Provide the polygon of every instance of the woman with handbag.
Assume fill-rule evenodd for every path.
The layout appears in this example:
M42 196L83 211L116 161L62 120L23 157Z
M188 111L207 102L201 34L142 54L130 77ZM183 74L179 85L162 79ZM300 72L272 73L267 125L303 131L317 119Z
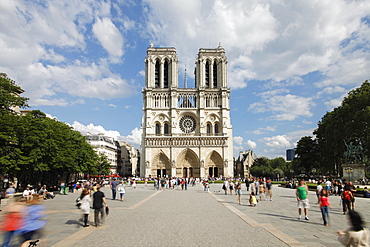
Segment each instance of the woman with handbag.
M81 203L80 208L83 214L84 227L88 227L88 219L90 212L90 208L91 198L90 191L88 188L84 188L81 194L81 200L78 202Z

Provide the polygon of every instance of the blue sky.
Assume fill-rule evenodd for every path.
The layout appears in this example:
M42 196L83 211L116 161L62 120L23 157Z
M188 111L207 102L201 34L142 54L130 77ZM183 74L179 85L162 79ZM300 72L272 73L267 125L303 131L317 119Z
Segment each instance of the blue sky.
M171 46L177 49L179 61L179 84L183 87L184 69L186 62L189 85L195 83L192 73L198 48L216 48L220 42L226 51L228 59L228 81L231 88L231 111L235 157L239 151L253 149L258 156L285 157L285 149L294 148L296 143L302 136L311 135L323 115L339 105L349 90L359 86L364 80L369 79L370 57L370 1L310 0L285 1L281 0L182 0L145 0L141 1L127 0L63 0L24 1L16 0L0 0L0 72L5 72L25 90L24 96L29 97L31 109L39 109L47 114L71 125L81 132L102 133L127 142L139 147L142 110L142 99L141 90L144 85L144 62L147 47L152 43L156 46Z

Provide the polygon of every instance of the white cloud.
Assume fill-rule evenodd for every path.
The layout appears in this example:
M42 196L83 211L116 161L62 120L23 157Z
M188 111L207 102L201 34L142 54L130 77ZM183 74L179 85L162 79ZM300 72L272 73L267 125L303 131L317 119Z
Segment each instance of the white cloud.
M276 157L280 155L285 154L286 149L290 148L294 148L301 137L306 136L313 136L314 127L310 129L306 129L289 132L285 134L268 137L265 137L259 140L260 141L265 144L266 149L264 149L264 152Z
M73 129L80 132L85 135L88 133L95 134L102 134L109 137L113 138L116 140L118 140L121 136L119 132L118 131L110 130L106 130L103 126L99 125L95 125L91 123L87 125L84 125L78 122L79 121L74 121L72 125Z
M137 128L136 128L132 130L130 135L120 137L120 140L122 140L130 144L132 144L136 146L140 145L141 141L141 130Z
M112 56L117 57L121 57L124 53L122 48L123 48L124 41L118 29L112 21L112 20L106 17L102 18L97 18L95 24L94 22L92 30L94 34L106 51Z
M88 133L95 134L102 134L104 135L112 138L119 141L124 141L129 144L131 144L138 148L141 142L141 130L137 128L133 129L130 134L126 136L122 136L119 131L111 130L106 130L103 126L99 125L95 125L92 123L85 125L82 124L77 121L74 121L72 125L73 129L80 132L84 135Z
M72 104L67 97L61 99L56 95L60 92L83 97L94 97L104 99L108 99L120 97L126 97L132 95L136 90L128 80L122 79L121 75L111 72L111 63L117 62L123 54L124 40L118 29L109 17L111 13L111 2L77 1L56 2L47 0L40 4L34 1L15 1L5 0L0 2L0 7L3 11L0 17L0 44L2 55L0 59L0 70L6 73L18 83L25 91L25 96L30 98L30 105L58 105L62 106ZM90 50L86 50L87 44L91 42L91 35L95 35L110 55L106 58L99 57L91 59L86 54ZM132 24L129 19L123 16L124 27L132 28ZM72 53L74 57L79 59L70 58Z
M190 64L194 62L194 52L200 47L217 47L219 40L226 49L229 62L229 84L233 89L246 87L249 80L270 80L290 86L303 85L302 76L314 72L318 72L327 77L324 81L318 82L316 86L357 83L367 77L370 64L369 52L370 36L369 25L362 22L362 18L368 15L370 11L370 1L340 1L336 0L318 1L283 1L235 0L231 2L227 0L205 1L188 0L186 5L173 1L154 1L146 0L147 30L156 45L175 45L181 55L180 60ZM345 46L342 41L348 41Z
M300 116L310 117L313 115L311 109L315 104L310 97L305 98L297 95L288 94L286 95L277 95L270 97L263 96L261 101L253 103L249 106L249 110L250 110L256 113L270 112L275 115L272 118L279 121L291 121L295 119Z
M243 138L240 136L234 136L233 138L233 142L238 145L242 145L243 143Z
M108 106L116 108L117 106L118 105L110 104Z
M254 142L250 140L249 139L246 143L247 147L250 149L255 149L257 146L256 142Z
M249 132L254 134L257 135L265 134L267 132L272 132L276 131L276 126L265 126L267 127L263 127L256 129L258 130L250 131L246 131L248 134Z

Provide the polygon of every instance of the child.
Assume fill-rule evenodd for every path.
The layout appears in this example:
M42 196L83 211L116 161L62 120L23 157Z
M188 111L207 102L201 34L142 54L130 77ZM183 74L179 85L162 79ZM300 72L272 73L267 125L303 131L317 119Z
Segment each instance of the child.
M328 191L326 189L322 189L321 191L320 202L320 207L322 215L323 220L324 222L324 226L328 226L329 212L330 212L329 207L331 210L331 206L328 199Z
M251 192L249 202L250 202L250 206L256 206L257 204L257 200L254 192Z

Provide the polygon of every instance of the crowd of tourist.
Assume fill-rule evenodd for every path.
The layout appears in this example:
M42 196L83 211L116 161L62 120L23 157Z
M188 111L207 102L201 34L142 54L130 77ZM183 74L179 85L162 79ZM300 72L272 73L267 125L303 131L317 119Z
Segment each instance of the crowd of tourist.
M144 183L144 188L148 188L148 183L153 183L154 189L159 191L170 190L179 190L186 191L190 185L192 187L201 184L207 194L212 186L214 192L220 192L216 186L221 189L225 195L236 195L237 204L242 205L244 200L251 206L255 207L263 201L273 201L273 182L268 178L226 179L219 179L211 178L207 179L174 177L170 178L160 178L142 179ZM26 187L21 196L22 200L5 207L1 230L5 231L5 238L2 246L8 246L14 235L20 235L23 242L28 242L35 237L40 238L42 234L42 228L46 223L43 215L44 207L40 202L41 200L54 199L55 195L47 190L46 184L38 190L30 186ZM338 232L339 242L347 246L369 246L367 245L352 245L351 243L362 244L369 240L369 234L363 223L361 217L355 210L355 197L356 189L352 182L338 180L327 180L323 181L309 181L313 183L317 183L316 190L317 199L321 212L324 227L329 225L330 210L332 207L329 201L330 196L338 196L344 214L348 215L351 225L349 229ZM84 227L89 227L90 210L94 210L94 225L97 227L104 224L105 217L110 212L105 194L101 191L101 187L109 187L111 191L111 199L123 202L128 185L134 191L137 187L137 179L131 178L124 180L113 178L108 182L104 180L86 180L74 183L72 192L79 193L76 206L81 210L82 216L81 221ZM298 209L298 220L310 220L308 212L310 205L308 198L309 188L304 180L299 180L298 183L291 181L287 182L286 186L295 189ZM17 192L11 183L5 192L5 197L12 198ZM365 186L364 191L364 198L368 192ZM66 187L62 183L60 188ZM242 197L245 192L247 198ZM217 179L221 181L214 184Z

